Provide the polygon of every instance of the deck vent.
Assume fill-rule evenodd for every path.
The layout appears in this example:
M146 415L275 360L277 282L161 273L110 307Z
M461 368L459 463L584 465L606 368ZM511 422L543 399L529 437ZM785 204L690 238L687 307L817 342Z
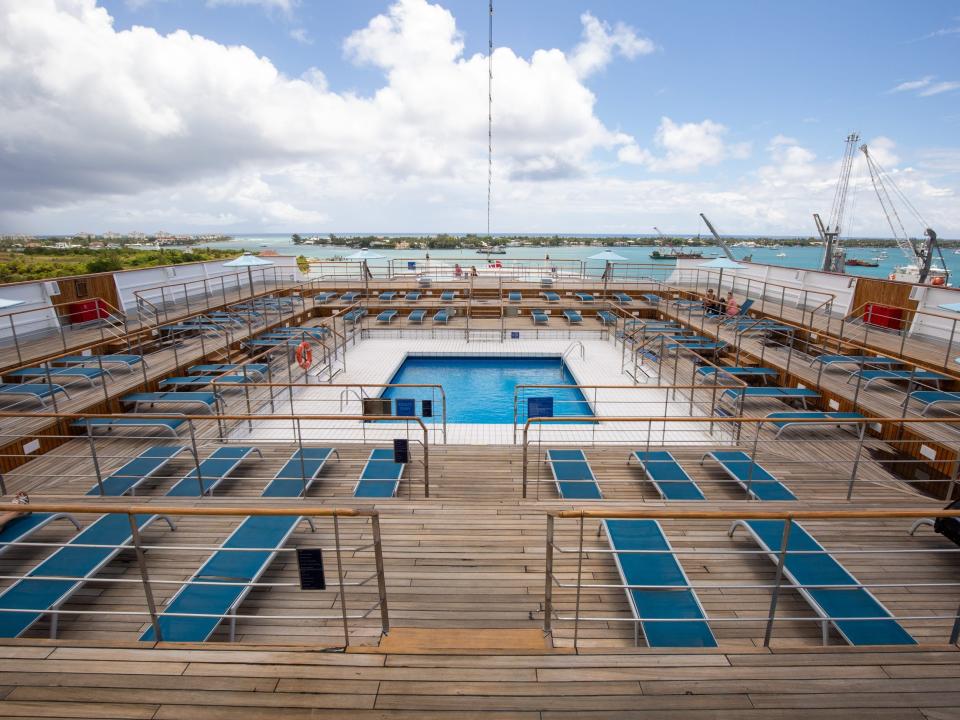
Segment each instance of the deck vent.
M836 411L839 410L839 402L836 400L832 399L828 400L828 407L832 410Z
M40 446L39 440L35 439L28 442L23 445L23 450L24 454L30 454L35 452L39 450Z
M880 423L872 423L871 425L870 423L870 428L874 431L879 434L882 432L882 427Z
M919 451L922 456L930 460L936 460L937 453L935 449L925 444L922 444Z

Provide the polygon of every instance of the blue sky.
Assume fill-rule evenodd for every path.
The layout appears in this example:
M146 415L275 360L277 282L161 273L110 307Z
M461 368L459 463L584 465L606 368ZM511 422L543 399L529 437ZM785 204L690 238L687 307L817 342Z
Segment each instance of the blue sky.
M856 128L947 234L960 234L956 194L960 189L960 6L955 2L639 2L604 0L496 2L495 46L509 49L514 58L495 58L496 225L502 231L646 231L652 223L693 231L698 210L710 208L732 232L807 233L812 210L826 211L845 134ZM470 57L487 53L485 1L321 2L283 0L104 0L98 5L114 19L111 30L91 11L81 26L101 39L103 58L84 56L76 61L130 72L131 93L146 96L137 105L123 94L110 123L146 104L172 116L162 128L156 114L118 129L128 146L142 144L142 167L118 148L110 161L80 154L63 179L31 178L31 199L0 197L0 230L65 230L103 222L124 230L155 221L173 230L475 230L485 195L483 164L483 89ZM244 46L277 71L282 100L264 83L220 96L232 46ZM177 66L176 78L209 75L210 101L233 115L218 130L205 111L190 115L198 83L174 87L164 58ZM38 0L35 23L49 29L50 55L56 54L57 18L95 0ZM303 101L303 116L316 131L292 142L298 112L289 83L312 77L318 92ZM204 181L259 188L242 202L215 195L199 202L191 184ZM67 107L82 94L35 70L39 97L56 85ZM347 51L345 41L380 16L395 22L388 34L368 33ZM357 98L370 102L365 110L338 118L323 108ZM577 50L592 43L607 54L588 69L576 60ZM363 203L386 182L392 188L373 219ZM404 51L436 45L436 57L408 67ZM878 212L865 208L860 232L883 231ZM535 55L556 48L568 65L536 64ZM415 78L442 96L429 99L429 111L445 117L432 123ZM169 168L172 156L190 164L200 157L192 174ZM195 36L189 43L171 41L178 29ZM378 122L403 129L387 140ZM0 32L24 34L13 21L0 25ZM400 98L401 111L384 100L384 90ZM88 128L103 127L91 109ZM13 84L0 75L0 96ZM386 60L376 45L395 48ZM236 72L251 74L245 57ZM448 57L460 38L463 53ZM358 133L369 122L369 140ZM219 147L232 136L237 147ZM526 108L522 97L540 98Z

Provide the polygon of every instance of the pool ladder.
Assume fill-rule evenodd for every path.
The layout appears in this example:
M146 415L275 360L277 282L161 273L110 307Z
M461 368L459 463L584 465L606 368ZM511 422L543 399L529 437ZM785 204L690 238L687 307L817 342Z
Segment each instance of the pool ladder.
M582 342L578 340L571 343L563 352L561 356L561 360L565 360L569 353L579 347L580 351L581 359L584 360L585 358L585 347Z

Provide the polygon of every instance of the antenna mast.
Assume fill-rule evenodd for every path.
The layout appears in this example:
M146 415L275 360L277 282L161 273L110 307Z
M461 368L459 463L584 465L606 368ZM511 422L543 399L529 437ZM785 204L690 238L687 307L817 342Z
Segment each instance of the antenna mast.
M492 181L492 94L493 72L493 0L489 0L488 65L488 176L487 199L487 234L488 240L491 236L491 203Z

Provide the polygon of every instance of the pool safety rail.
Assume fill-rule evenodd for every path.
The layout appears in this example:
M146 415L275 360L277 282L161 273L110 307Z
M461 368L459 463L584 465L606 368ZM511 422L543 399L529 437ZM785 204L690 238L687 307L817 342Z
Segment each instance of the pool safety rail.
M102 585L141 585L145 602L145 610L95 610L61 606L30 608L4 607L0 612L50 615L51 638L56 636L59 616L111 616L117 619L141 618L149 622L157 641L164 641L160 619L164 617L213 619L229 622L229 640L235 639L237 624L248 620L284 621L296 624L325 624L342 627L343 647L350 645L351 623L362 622L378 611L381 633L388 634L390 627L379 514L376 510L311 506L266 507L249 505L222 507L190 507L157 503L130 504L111 501L107 503L32 502L29 507L33 513L63 513L80 516L122 515L128 517L131 541L120 545L20 541L4 543L0 548L17 546L42 549L83 548L116 551L134 550L140 578L104 574L79 576L1 575L4 582L44 581ZM290 558L287 563L295 563L296 547L248 547L210 546L170 543L145 543L141 534L144 517L159 517L166 520L171 530L192 523L199 529L198 520L204 518L295 518L297 527L304 522L318 539L309 541L307 547L333 553L335 564L334 582L328 582L326 592L336 595L329 606L340 611L329 613L284 613L275 611L243 613L239 606L250 591L292 589L301 586L297 581L266 581L259 576L247 583L228 577L192 577L184 581L180 576L163 577L163 571L148 563L146 552L270 554L269 563L277 554ZM174 589L202 586L213 588L242 588L238 599L226 613L170 612L161 608L156 599L156 587ZM343 537L345 521L369 522L370 540L365 542L362 528L355 528L350 534L361 541L357 544L346 544ZM353 611L347 590L368 596L374 587L376 600ZM23 512L24 505L2 503L0 512Z
M97 487L102 490L103 468L122 458L100 449L105 445L109 448L119 436L141 441L158 441L165 444L181 441L188 447L200 478L201 448L208 446L236 445L266 447L277 444L299 450L321 444L349 442L343 435L353 435L353 443L390 444L396 439L408 440L412 459L423 468L423 497L430 497L430 429L419 417L388 415L341 414L197 415L169 413L82 414L35 413L31 415L57 421L66 432L44 434L41 439L28 432L21 434L9 430L0 434L0 446L15 442L25 445L37 440L54 445L67 441L76 441L86 445L85 452L65 451L64 458L73 457L91 463ZM69 473L59 470L50 472L50 485L57 478L64 479ZM0 412L0 419L23 417L17 413ZM112 431L133 429L136 435L119 435ZM0 474L0 494L7 494L4 479ZM0 457L23 460L23 452ZM412 498L414 482L408 476L408 495ZM420 445L421 457L414 460L413 449ZM37 470L34 477L42 477Z
M636 640L643 625L662 626L658 633L659 646L686 646L681 628L703 622L713 630L733 626L762 632L763 646L769 647L776 626L818 624L823 645L828 644L831 626L851 644L884 644L845 634L845 625L868 622L908 624L911 629L927 628L924 637L941 637L954 646L960 641L960 609L957 605L960 577L946 573L951 579L897 581L891 574L880 573L878 582L860 582L842 567L872 558L897 557L947 558L941 567L955 567L960 547L904 547L909 521L937 518L960 518L960 510L911 509L818 511L690 510L653 508L638 510L573 509L547 513L545 539L543 631L554 636L560 627L572 628L572 644L576 649L584 622L612 626L626 623L634 626ZM585 613L584 604L597 605L597 597L622 590L628 593L692 593L697 612L671 612L671 603L662 604L657 614L598 615ZM695 566L728 557L747 564L759 557L774 562L773 581L756 580L735 582L722 578L691 581L681 569L682 565ZM902 543L860 539L842 547L823 548L799 521L815 523L817 533L841 522L852 538L869 522L871 534L877 534L878 523L904 520L903 529L890 524L890 535ZM597 542L609 520L646 523L660 541L646 549L625 549ZM621 571L618 582L590 582L596 575L595 563L585 570L587 561L608 556L619 565L622 558L650 558L652 563L646 573L651 582L629 583ZM827 614L816 599L817 591L864 591L862 600L872 615ZM940 594L936 611L924 604L922 611L893 615L876 597L898 591ZM779 522L776 547L734 547L735 530L755 522ZM736 597L741 605L768 594L766 614L747 611L708 613L696 595L724 596ZM821 557L840 570L819 582L800 582L791 575L790 560L810 561ZM778 613L778 604L788 591L796 591L809 605L812 614ZM680 548L672 546L660 525L665 522L672 531L697 537ZM896 642L910 642L910 636L901 630L895 634ZM676 565L678 574L664 572L666 561ZM792 535L807 542L789 542ZM673 628L677 634L669 640Z
M827 417L825 413L805 418L802 413L784 413L782 417L749 417L734 415L719 417L664 416L630 417L599 416L528 418L522 426L522 497L528 497L531 482L537 499L541 499L541 486L554 486L555 479L547 468L547 450L554 448L605 449L623 447L625 460L633 451L680 450L701 455L715 449L739 449L751 460L750 469L767 464L792 469L789 484L816 490L838 499L853 500L858 482L888 485L900 482L890 471L909 480L918 479L942 491L942 498L960 497L960 460L953 445L910 438L896 430L938 424L960 431L960 418L905 418ZM730 478L721 481L741 488L748 499L753 498L750 478ZM616 479L600 479L600 486L637 483L639 476ZM941 468L938 476L930 472L931 465ZM649 463L655 467L664 460L653 458ZM920 478L910 477L917 470L924 471ZM894 436L886 437L892 427Z
M606 417L665 417L685 411L709 424L712 417L717 417L718 404L726 390L737 391L746 384L732 376L717 378L717 384L671 384L617 385L519 384L514 388L513 407L513 441L515 445L528 419L529 399L548 396L553 398L553 412L555 417L576 417L575 412L585 401L597 420ZM555 398L559 391L564 392L578 391L584 400ZM593 424L589 431L594 438L600 426ZM587 417L580 417L581 423L592 424ZM736 406L742 409L742 402Z

